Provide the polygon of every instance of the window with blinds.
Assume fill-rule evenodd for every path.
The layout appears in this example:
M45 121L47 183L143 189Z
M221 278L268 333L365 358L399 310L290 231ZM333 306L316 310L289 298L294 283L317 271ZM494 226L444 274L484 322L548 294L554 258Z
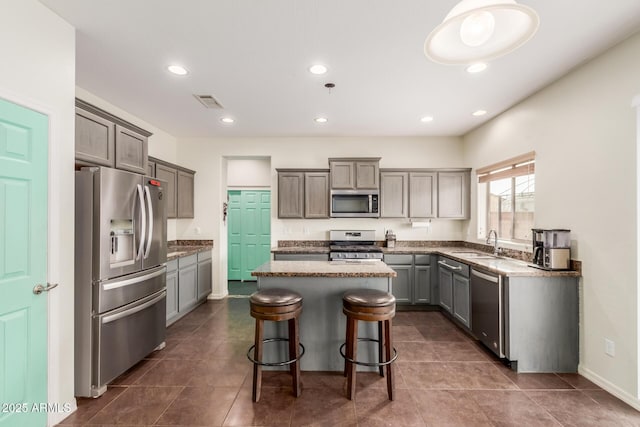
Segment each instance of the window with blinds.
M478 183L478 238L485 238L489 230L496 230L500 240L508 240L516 242L529 242L531 238L531 230L534 226L535 198L535 152L531 152L491 165L477 169Z

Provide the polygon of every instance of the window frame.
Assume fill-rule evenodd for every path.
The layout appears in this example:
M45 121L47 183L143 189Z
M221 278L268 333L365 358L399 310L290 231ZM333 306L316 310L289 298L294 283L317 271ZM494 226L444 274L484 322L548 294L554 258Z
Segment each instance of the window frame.
M477 225L477 235L479 239L485 238L489 230L490 222L491 191L490 186L490 182L511 178L511 191L510 198L512 209L512 220L510 226L510 238L505 238L504 236L500 237L500 241L510 242L517 244L524 244L528 243L528 239L518 239L514 237L516 226L516 178L519 176L533 175L535 181L535 151L533 151L487 166L477 169L476 174L478 179L477 184L485 184L484 219L484 233L481 230L479 221ZM498 219L498 228L500 228L500 219ZM533 213L535 218L535 203Z

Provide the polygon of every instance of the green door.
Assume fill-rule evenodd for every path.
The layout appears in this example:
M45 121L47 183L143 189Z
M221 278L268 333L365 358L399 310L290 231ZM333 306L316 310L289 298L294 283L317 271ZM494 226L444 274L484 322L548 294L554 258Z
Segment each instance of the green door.
M270 210L271 206L270 191L260 191L234 190L228 192L229 205L228 210L228 280L255 280L250 273L258 266L270 260Z
M46 285L47 211L48 118L44 115L0 99L0 406L0 426L46 426L46 408L40 409L39 404L47 404L47 292L35 296L33 289L36 284Z

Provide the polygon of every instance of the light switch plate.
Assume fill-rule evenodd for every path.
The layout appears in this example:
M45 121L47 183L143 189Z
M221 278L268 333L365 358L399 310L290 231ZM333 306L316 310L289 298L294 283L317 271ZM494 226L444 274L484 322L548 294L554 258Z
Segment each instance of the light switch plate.
M615 343L611 340L605 338L605 354L610 355L608 356L614 357L615 355Z

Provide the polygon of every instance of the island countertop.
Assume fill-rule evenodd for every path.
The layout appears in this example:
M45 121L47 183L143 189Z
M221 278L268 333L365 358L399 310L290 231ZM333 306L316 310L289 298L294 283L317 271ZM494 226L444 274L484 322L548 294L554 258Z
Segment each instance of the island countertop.
M375 261L349 262L350 261L270 261L260 266L251 273L252 276L259 277L360 277L364 278L369 277L385 277L389 278L397 276L396 272L383 262Z

